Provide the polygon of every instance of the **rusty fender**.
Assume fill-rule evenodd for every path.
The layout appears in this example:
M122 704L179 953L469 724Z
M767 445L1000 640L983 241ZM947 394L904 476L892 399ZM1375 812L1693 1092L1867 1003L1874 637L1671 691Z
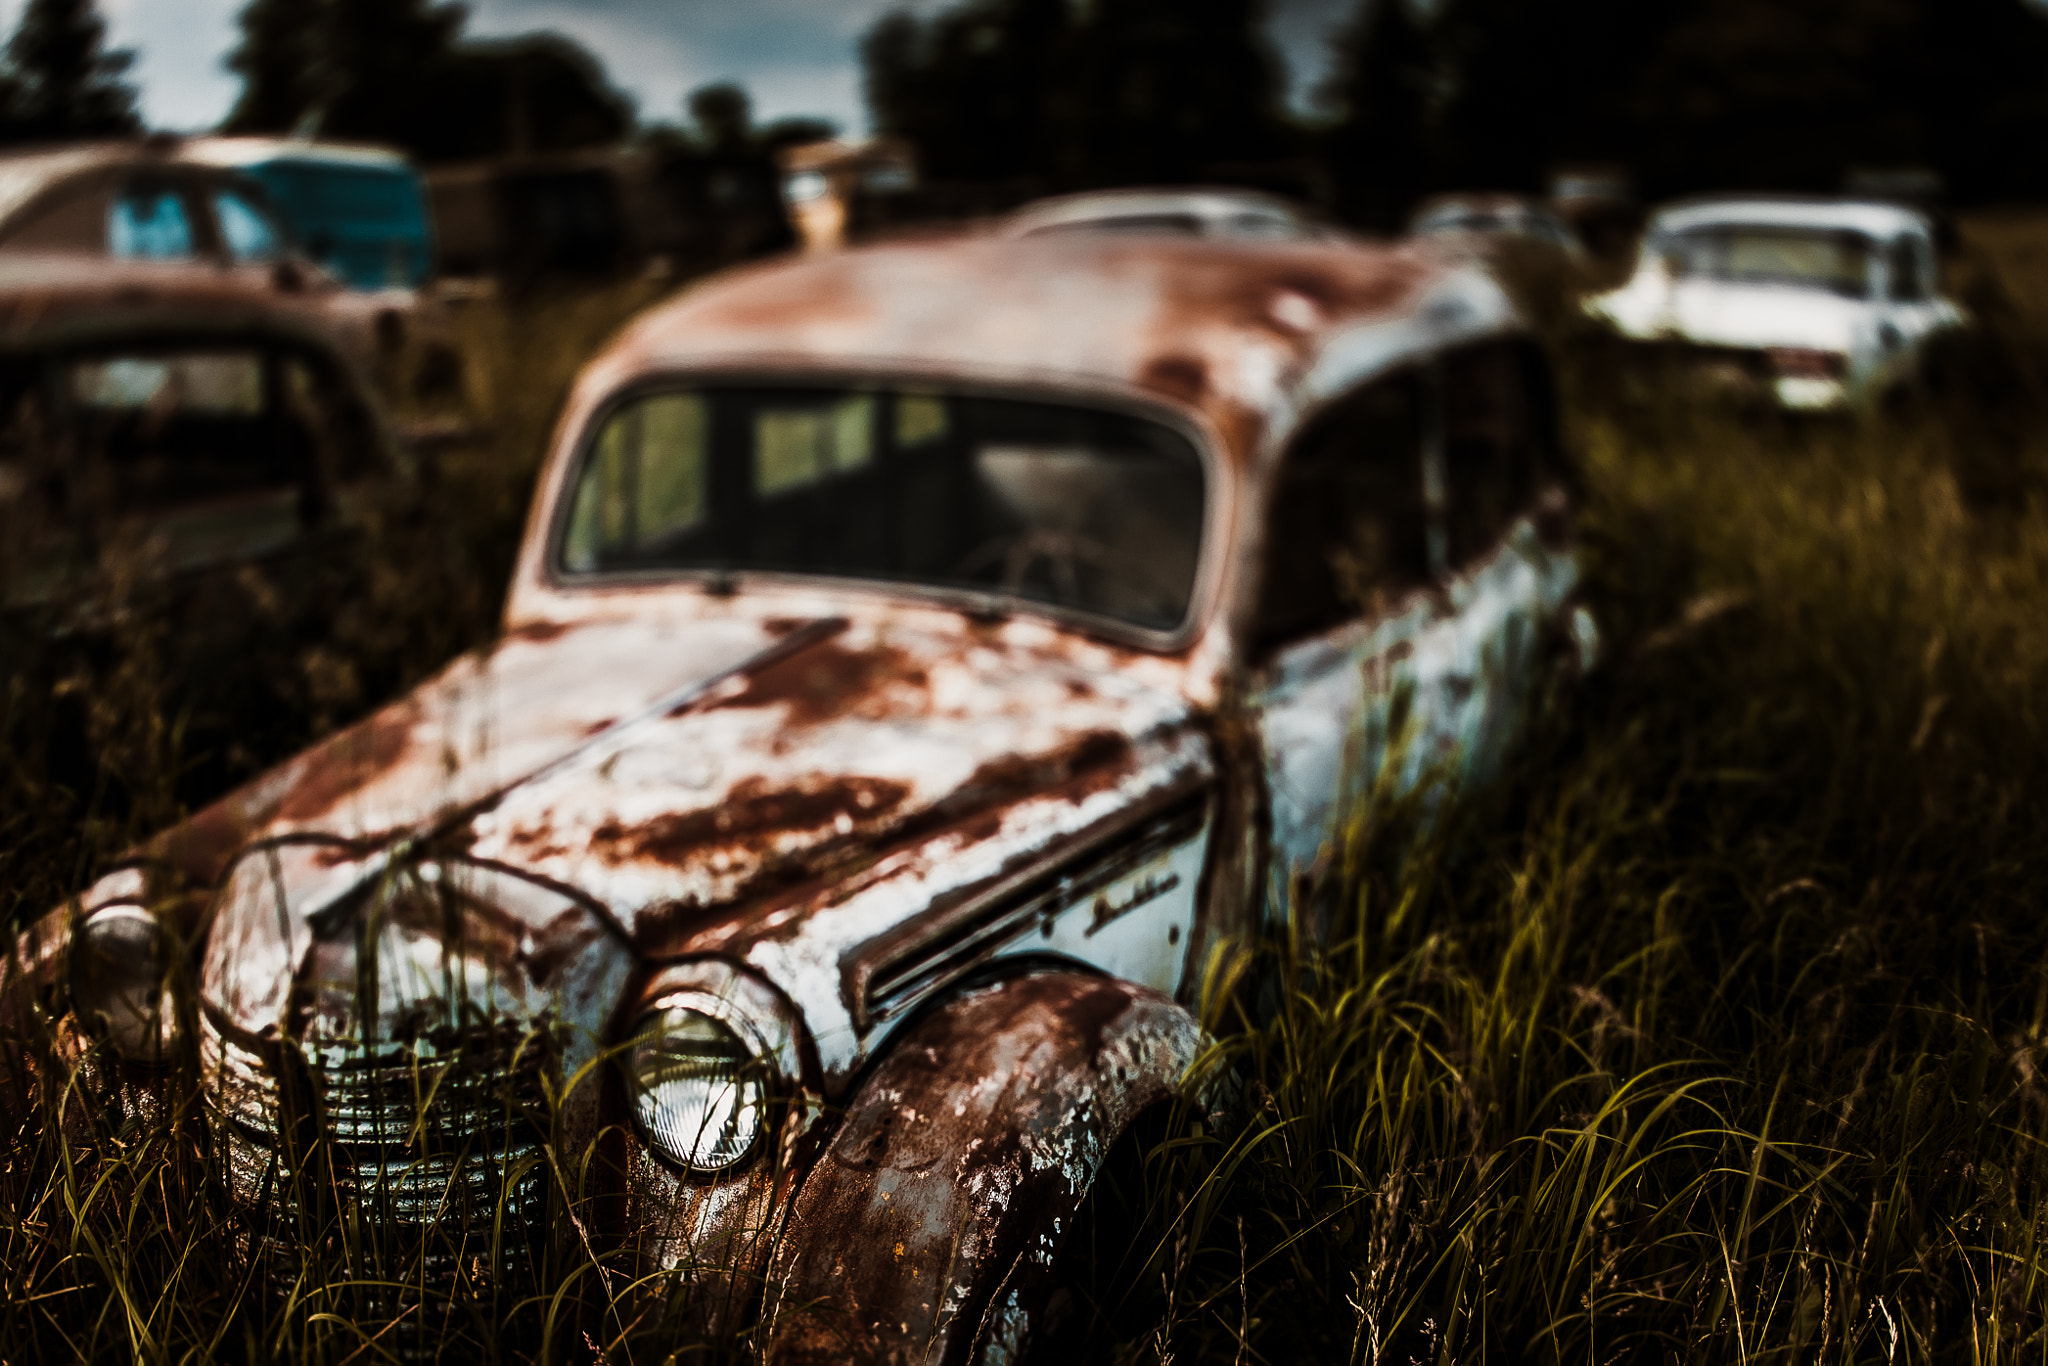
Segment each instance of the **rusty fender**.
M781 1364L841 1362L956 1363L971 1360L992 1337L1005 1346L1019 1337L1034 1309L1032 1286L1050 1266L1104 1155L1142 1110L1172 1098L1201 1045L1196 1020L1165 996L1136 985L1062 969L1013 978L967 991L930 1014L891 1048L850 1103L842 1126L799 1192L771 1268L769 1360Z

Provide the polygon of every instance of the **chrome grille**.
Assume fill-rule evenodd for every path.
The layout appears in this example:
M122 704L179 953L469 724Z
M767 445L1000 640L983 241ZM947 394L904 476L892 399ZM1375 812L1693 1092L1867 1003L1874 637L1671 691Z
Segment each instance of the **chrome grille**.
M413 1041L376 1046L278 1047L265 1059L207 1029L202 1048L222 1129L230 1185L252 1222L251 1252L269 1265L271 1278L303 1299L308 1282L330 1287L338 1307L368 1324L405 1320L391 1344L407 1356L446 1345L457 1304L474 1313L517 1300L539 1267L551 1188L544 1151L552 1038L529 1024L505 1021L430 1032Z
M337 1169L374 1225L460 1233L466 1241L495 1227L534 1227L545 1214L543 1038L513 1023L443 1034L372 1053L330 1051L313 1069L327 1137L334 1147Z

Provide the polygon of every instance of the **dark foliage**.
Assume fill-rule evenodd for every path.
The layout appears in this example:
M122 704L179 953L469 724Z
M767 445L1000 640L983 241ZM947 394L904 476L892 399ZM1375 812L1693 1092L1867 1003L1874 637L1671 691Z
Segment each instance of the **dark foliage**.
M1346 114L1326 140L1326 153L1339 196L1338 210L1347 220L1383 229L1393 227L1427 182L1437 99L1442 81L1438 58L1408 0L1367 0L1349 30L1337 37L1339 68L1322 93L1325 101Z
M226 63L243 81L242 93L223 125L223 132L241 134L290 132L318 105L315 77L319 8L318 0L251 0L238 16L242 39Z
M1857 168L1924 167L1938 172L1955 198L1972 201L2048 192L2048 177L2032 161L1999 151L2048 137L2048 18L2025 0L1695 0L1665 7L1614 0L1448 0L1421 30L1398 0L1375 0L1339 42L1338 125L1330 141L1342 202L1366 219L1393 190L1380 176L1422 161L1425 186L1538 189L1559 165L1592 162L1629 166L1647 196L1730 188L1833 191ZM1417 72L1435 83L1417 100Z
M938 180L1030 179L1050 189L1144 181L1186 183L1271 164L1292 150L1277 114L1278 73L1258 34L1263 7L1254 0L1102 0L1082 6L1063 0L976 0L923 22L904 12L887 17L868 33L863 49L868 97L879 131L908 138L918 146L929 174Z
M105 48L105 25L91 0L30 0L6 49L7 66L0 119L0 137L10 141L54 141L68 138L127 134L140 130L135 90L122 79L133 60L132 53Z
M242 42L228 62L244 79L243 95L224 127L231 132L280 133L294 130L395 144L429 161L569 150L618 142L633 126L631 103L612 87L599 62L585 48L558 34L546 33L493 41L461 41L465 12L460 6L415 0L253 0L241 16Z

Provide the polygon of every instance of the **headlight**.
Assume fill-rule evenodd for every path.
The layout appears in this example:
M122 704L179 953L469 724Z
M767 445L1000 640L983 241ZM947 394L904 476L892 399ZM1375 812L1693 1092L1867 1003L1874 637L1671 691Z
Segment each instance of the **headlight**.
M107 906L93 913L79 928L69 952L70 993L75 1014L84 1026L107 1041L124 1057L137 1062L161 1061L175 1039L176 1017L162 990L170 961L170 944L152 915L132 905Z
M749 1048L732 1028L700 1011L676 1003L656 1010L640 1022L630 1057L639 1125L650 1142L670 1158L686 1166L706 1172L728 1169L751 1155L765 1125L770 1088L767 1061Z

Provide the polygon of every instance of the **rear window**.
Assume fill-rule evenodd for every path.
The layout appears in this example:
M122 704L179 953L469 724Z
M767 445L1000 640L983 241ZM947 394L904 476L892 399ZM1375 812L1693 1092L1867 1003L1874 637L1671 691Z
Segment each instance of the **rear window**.
M568 578L691 571L766 572L872 580L987 594L1158 630L1180 627L1192 605L1206 509L1204 465L1191 439L1175 428L1132 414L935 389L733 386L676 388L640 394L617 406L596 428L571 485L555 554L556 571Z

